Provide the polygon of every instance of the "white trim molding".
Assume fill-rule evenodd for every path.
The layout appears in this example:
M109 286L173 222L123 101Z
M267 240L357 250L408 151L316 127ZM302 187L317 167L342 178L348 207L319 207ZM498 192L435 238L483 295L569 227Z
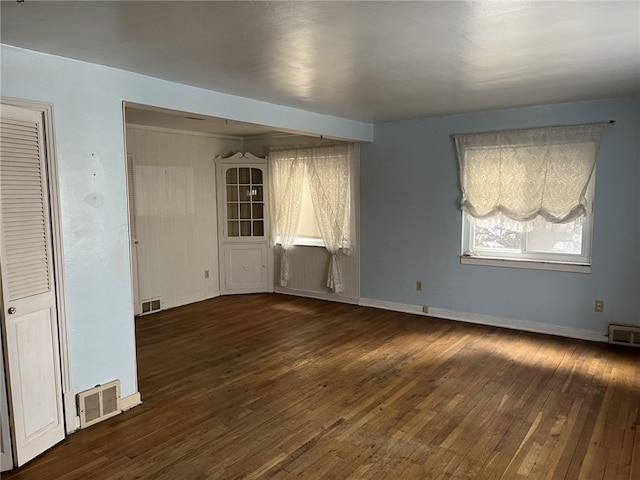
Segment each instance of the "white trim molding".
M475 265L501 267L556 271L578 273L590 273L592 266L585 264L577 264L558 262L540 261L516 259L482 257L462 255L459 262L464 265Z
M570 327L566 327L518 319L507 318L436 308L377 300L373 299L361 298L359 305L419 315L469 323L498 327L543 334L547 334L576 339L598 342L608 342L607 335L595 331ZM427 308L428 313L423 312L423 308Z
M70 391L63 392L63 402L65 418L65 429L67 434L73 433L80 428L80 417L78 414L76 399L76 393L72 390L68 390Z
M121 398L121 402L120 406L122 413L137 406L142 404L140 393L138 392L133 394L126 397Z
M310 298L348 304L359 305L359 300L360 299L333 293L326 293L314 291L289 288L285 287L274 287L273 293Z
M221 296L220 290L216 290L206 294L198 294L179 298L170 300L165 302L161 300L161 310L165 310L194 303L209 300Z

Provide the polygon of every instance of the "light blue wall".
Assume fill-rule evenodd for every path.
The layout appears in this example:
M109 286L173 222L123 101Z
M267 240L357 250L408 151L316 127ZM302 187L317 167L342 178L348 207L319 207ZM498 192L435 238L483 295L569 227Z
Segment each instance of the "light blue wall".
M60 183L61 207L72 388L78 392L116 378L121 379L123 397L137 392L134 326L131 299L122 100L221 117L323 135L365 141L372 140L373 127L368 124L326 116L190 87L105 67L2 45L0 94L6 96L54 103L55 123Z
M363 145L361 159L361 297L412 305L428 305L432 307L588 330L605 334L609 323L640 323L640 207L639 203L640 159L638 140L640 136L640 100L636 98L533 107L376 125L373 144ZM605 134L597 164L592 270L590 274L584 274L466 265L460 265L461 214L458 208L460 196L455 148L451 138L451 134L557 125L605 122L612 119L617 121ZM605 300L605 312L597 315L594 311L594 299ZM423 292L415 292L415 282L420 279L424 282Z

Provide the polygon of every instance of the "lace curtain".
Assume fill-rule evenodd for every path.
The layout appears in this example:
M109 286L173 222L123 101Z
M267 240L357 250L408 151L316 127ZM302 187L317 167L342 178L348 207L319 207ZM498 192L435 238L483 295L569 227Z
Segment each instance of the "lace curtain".
M293 246L296 237L300 215L301 194L304 176L308 177L314 212L323 241L331 256L327 281L327 286L335 293L343 292L344 288L339 252L350 256L354 249L355 235L351 220L351 156L356 146L345 144L316 147L303 147L291 149L277 149L270 151L269 158L271 185L273 240L279 237L282 249L280 286L286 286L289 275L289 263L286 252Z
M308 166L309 183L314 210L321 235L327 249L331 256L327 281L327 287L336 293L344 291L342 271L338 254L340 250L347 255L351 255L353 247L351 227L351 198L350 163L351 145L338 145L314 148L314 155L309 159Z
M601 138L607 124L544 128L454 136L458 154L462 195L461 209L477 223L485 225L501 224L515 231L531 231L540 223L554 230L570 230L582 224L588 207L586 192L593 173Z
M296 155L296 151L272 151L269 156L270 202L272 217L272 230L273 238L279 238L281 251L280 280L280 286L287 286L289 278L289 262L287 251L294 245L299 223L303 184L305 172L305 160Z

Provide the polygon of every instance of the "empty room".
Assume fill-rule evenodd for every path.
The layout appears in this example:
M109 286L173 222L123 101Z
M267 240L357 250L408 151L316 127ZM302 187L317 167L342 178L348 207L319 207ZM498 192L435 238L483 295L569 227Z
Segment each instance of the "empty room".
M640 10L639 1L448 1L68 2L0 1L0 271L1 275L0 462L2 479L48 479L611 479L640 479Z

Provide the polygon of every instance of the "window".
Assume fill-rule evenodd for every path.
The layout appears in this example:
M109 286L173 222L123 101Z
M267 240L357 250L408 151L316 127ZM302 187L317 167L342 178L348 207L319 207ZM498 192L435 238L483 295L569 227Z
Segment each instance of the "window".
M263 173L261 168L238 167L228 167L225 176L227 219L227 236L232 237L261 237L265 235L264 227Z
M605 124L560 127L454 136L460 164L460 179L463 196L461 208L463 213L462 263L478 263L578 271L588 271L591 259L592 206L594 194L595 162ZM577 268L565 268L570 264Z
M353 234L351 210L353 200L351 194L352 186L351 171L352 163L350 159L354 145L344 145L317 147L304 147L288 149L278 149L271 151L269 156L272 183L274 243L281 245L287 236L293 235L290 245L301 245L326 247L318 215L322 215L325 224L334 224L338 217L342 224L337 230L328 232L331 237L338 237L341 248L349 249ZM322 204L328 189L339 195L333 203L340 205L337 209L335 205L314 205L313 192L316 196L315 203ZM330 181L331 177L338 178L342 181ZM328 210L333 213L327 215Z
M312 200L308 177L305 175L303 179L301 197L300 216L297 234L294 241L294 245L316 246L325 247L314 210Z
M289 258L287 251L297 244L312 245L323 245L330 254L329 272L326 286L336 293L344 290L338 253L349 255L354 251L355 237L354 222L352 218L353 195L352 178L353 157L357 147L350 144L341 144L317 147L305 147L271 150L269 157L269 176L271 191L272 232L274 244L279 245L281 265L280 274L280 286L286 286L289 278Z
M519 232L499 223L488 225L474 222L474 219L465 213L463 217L463 244L462 251L465 256L501 259L523 260L533 262L571 263L582 265L590 265L590 253L592 217L591 212L586 215L583 223L565 231L555 231L541 225L528 232Z

